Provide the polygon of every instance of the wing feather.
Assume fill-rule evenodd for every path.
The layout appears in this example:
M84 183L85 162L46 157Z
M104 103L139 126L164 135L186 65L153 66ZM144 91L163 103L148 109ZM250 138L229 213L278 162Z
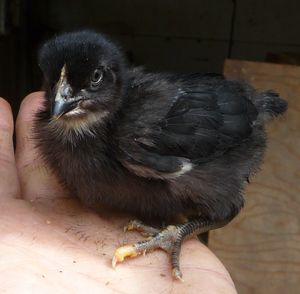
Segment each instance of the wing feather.
M128 140L129 144L123 145L123 150L126 149L127 158L120 160L128 169L140 176L155 178L171 178L190 171L194 165L198 165L222 154L251 135L253 123L257 116L257 112L247 95L235 90L234 86L228 81L223 80L218 77L216 89L194 83L194 88L190 80L183 89L181 88L176 95L176 99L172 98L169 108L162 117L150 126L139 127L133 135L133 140Z

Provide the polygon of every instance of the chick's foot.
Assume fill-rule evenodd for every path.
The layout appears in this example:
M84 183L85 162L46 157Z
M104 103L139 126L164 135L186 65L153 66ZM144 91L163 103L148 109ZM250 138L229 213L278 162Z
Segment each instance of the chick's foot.
M158 229L147 226L142 223L138 221L131 221L124 229L125 231L130 230L136 230L144 234L152 236L145 240L136 243L131 245L126 245L118 248L115 252L112 262L112 265L115 269L117 262L123 262L126 257L135 257L139 255L144 254L148 251L154 250L159 248L164 250L170 254L172 267L172 272L173 276L177 279L182 280L182 274L179 265L179 259L181 244L186 234L185 225L179 225L177 226L171 225L160 231Z
M118 248L115 252L112 262L112 266L115 268L118 262L123 262L126 257L135 257L142 254L144 255L147 251L151 251L157 249L162 249L170 254L172 269L172 273L174 278L182 281L182 274L179 263L179 257L181 249L181 244L186 237L207 232L207 231L221 227L228 223L228 220L220 222L212 222L201 219L197 219L186 223L177 225L170 225L161 230L145 225L141 222L135 220L130 222L124 229L125 231L130 230L136 230L151 237L131 245L126 245Z

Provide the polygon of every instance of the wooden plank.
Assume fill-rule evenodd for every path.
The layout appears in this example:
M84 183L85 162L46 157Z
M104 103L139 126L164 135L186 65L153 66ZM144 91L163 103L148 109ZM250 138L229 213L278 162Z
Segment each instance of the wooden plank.
M285 116L270 123L267 128L269 137L268 147L264 164L261 170L252 181L246 192L246 206L237 218L228 226L220 230L212 231L210 235L209 246L224 263L231 274L236 284L239 293L243 294L254 293L286 293L293 294L300 293L300 152L300 66L271 64L233 60L227 60L225 64L225 75L230 79L245 79L258 89L273 89L279 92L289 103L289 110Z

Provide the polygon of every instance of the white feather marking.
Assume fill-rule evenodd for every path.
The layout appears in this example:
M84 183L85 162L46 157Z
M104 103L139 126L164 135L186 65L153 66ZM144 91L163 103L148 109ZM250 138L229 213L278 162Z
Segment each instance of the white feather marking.
M76 108L64 114L64 115L68 117L81 114L85 113L86 112L82 109L78 107L76 107Z
M180 170L174 173L167 173L159 172L154 169L136 164L129 163L125 161L123 164L125 167L132 171L139 176L147 178L169 179L174 179L192 170L193 166L193 164L187 159L186 159L182 161L182 166Z
M193 164L192 163L188 161L184 161L182 164L182 168L178 171L174 173L170 174L169 173L169 177L175 178L180 176L192 170L193 166Z

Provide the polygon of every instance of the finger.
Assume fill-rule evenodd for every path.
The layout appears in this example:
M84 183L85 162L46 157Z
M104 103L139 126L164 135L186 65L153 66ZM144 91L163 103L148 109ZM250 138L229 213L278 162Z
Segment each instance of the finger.
M44 92L36 92L25 97L21 104L16 123L16 160L21 186L22 194L23 198L32 200L43 197L58 197L57 193L62 193L62 192L54 176L50 172L35 146L35 143L33 133L33 126L36 113L42 108L42 101Z
M16 166L13 145L13 128L14 130L13 118L11 108L8 102L2 98L0 98L0 199L2 200L3 198L7 199L7 197L14 198L19 195L19 184Z

